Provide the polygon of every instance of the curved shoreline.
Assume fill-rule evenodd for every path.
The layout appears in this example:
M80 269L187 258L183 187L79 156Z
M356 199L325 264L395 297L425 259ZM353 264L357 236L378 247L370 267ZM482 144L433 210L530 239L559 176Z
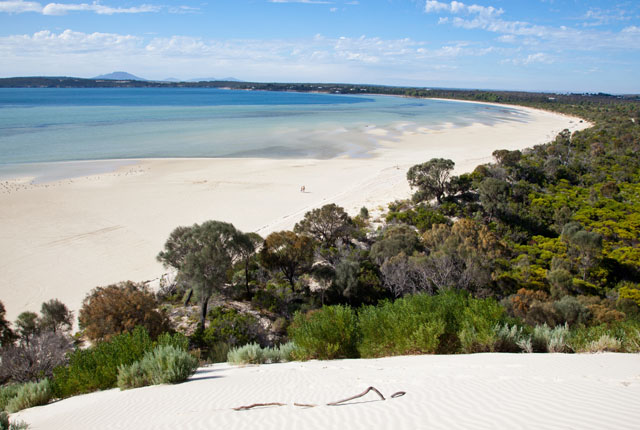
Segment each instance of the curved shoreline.
M405 171L413 165L435 157L450 158L456 162L456 174L471 170L477 165L491 160L491 153L497 149L523 149L552 140L563 128L580 129L589 126L577 118L531 109L528 122L504 122L489 126L478 124L465 127L434 130L419 127L396 136L382 129L371 130L372 135L381 143L370 158L296 159L224 158L202 159L145 159L112 172L34 185L22 180L0 182L0 235L0 267L5 277L0 296L7 310L7 318L12 321L21 311L38 309L43 301L57 297L74 311L78 310L85 295L93 288L127 280L144 281L156 279L163 273L163 267L154 259L174 227L215 219L231 222L242 231L255 231L264 236L273 231L290 229L308 210L331 202L342 206L354 216L362 206L368 207L375 217L379 208L394 200L408 197L410 193ZM307 193L299 192L302 185L306 185Z

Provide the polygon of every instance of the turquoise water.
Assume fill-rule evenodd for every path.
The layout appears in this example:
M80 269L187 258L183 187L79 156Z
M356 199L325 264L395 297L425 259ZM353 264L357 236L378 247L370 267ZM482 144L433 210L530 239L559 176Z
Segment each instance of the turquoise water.
M476 122L490 125L502 121L523 121L527 115L514 109L486 105L382 96L347 95L171 88L102 88L98 89L0 89L0 176L27 164L70 161L181 157L331 158L336 156L367 157L378 144L373 135L364 132L373 127L384 128L396 134L413 127L439 128L445 125L462 126Z

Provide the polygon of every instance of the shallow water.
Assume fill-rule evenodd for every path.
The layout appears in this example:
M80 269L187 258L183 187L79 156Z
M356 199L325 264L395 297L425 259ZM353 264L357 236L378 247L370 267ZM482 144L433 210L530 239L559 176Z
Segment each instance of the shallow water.
M346 95L174 88L92 88L88 89L0 89L0 178L13 177L22 171L22 176L37 176L45 171L54 176L53 170L74 168L79 171L92 164L32 164L68 161L184 157L230 157L309 158L327 159L339 156L368 157L377 146L382 134L388 139L405 131L424 127L434 129L450 126L457 127L477 123L489 125L504 121L525 121L527 115L520 110L488 105L382 96ZM371 133L375 128L382 129L384 133Z

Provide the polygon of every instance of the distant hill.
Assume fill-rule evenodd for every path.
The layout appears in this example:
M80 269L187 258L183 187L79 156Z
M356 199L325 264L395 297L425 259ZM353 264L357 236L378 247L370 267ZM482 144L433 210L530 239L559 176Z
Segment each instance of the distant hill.
M207 78L196 78L187 80L186 82L211 82L215 81L234 82L244 82L236 78L230 77L228 77L220 79L220 78L209 77Z
M139 77L123 71L118 71L111 73L94 77L93 79L118 80L128 80L147 81L147 79Z

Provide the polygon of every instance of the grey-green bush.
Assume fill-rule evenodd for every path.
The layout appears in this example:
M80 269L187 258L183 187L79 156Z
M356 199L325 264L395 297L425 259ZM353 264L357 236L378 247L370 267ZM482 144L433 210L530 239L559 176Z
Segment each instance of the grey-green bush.
M50 382L47 378L39 382L31 382L21 385L15 397L11 398L6 407L6 411L10 413L14 413L20 410L46 404L52 399L53 395L52 387Z
M558 326L552 329L545 324L534 328L531 340L532 347L534 352L569 352L572 350L569 346L569 330L568 325Z
M523 332L523 327L519 326L515 324L511 326L507 323L503 324L497 324L494 329L496 339L494 349L497 352L520 352L522 351L529 352L525 340L528 340L528 336Z
M275 347L271 347L261 348L258 344L254 343L235 348L230 349L227 358L229 364L239 365L252 364L274 363L285 362L293 360L295 349L295 345L292 341Z
M28 424L24 422L10 422L9 418L6 412L0 410L0 430L23 430L28 428Z
M21 386L21 384L8 384L10 385L0 386L0 411L4 411L6 408L10 400L17 396Z
M118 386L122 389L135 388L146 385L171 384L182 382L194 373L198 365L198 360L190 354L182 349L171 345L161 345L146 353L140 362L125 366L119 367L118 382Z

